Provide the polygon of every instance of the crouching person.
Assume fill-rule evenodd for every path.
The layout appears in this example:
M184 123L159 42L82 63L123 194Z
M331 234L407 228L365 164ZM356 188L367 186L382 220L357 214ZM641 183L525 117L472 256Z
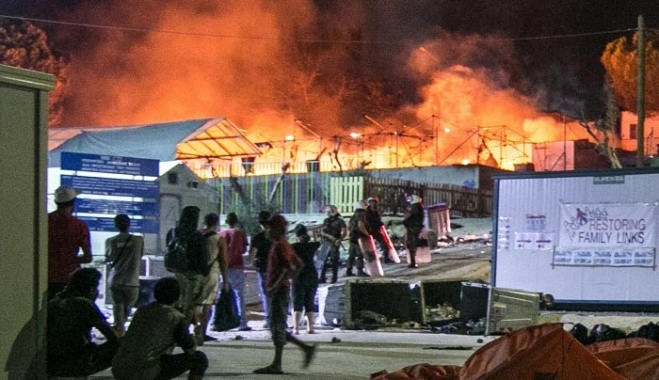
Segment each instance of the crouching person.
M98 270L91 268L82 268L74 272L64 290L56 295L47 305L47 369L49 378L87 378L87 376L109 368L118 346L118 338L110 325L106 322L105 317L95 303L98 293L99 282L102 275ZM92 341L91 328L96 328L106 339L105 343L98 345Z
M180 287L178 281L172 277L165 277L157 281L154 287L154 295L155 301L139 308L136 312L112 364L112 373L117 380L166 380L175 378L190 370L188 380L201 380L208 366L208 359L204 353L196 350L195 342L189 330L190 325L185 316L179 311L175 307L180 295ZM173 354L173 350L178 344L184 352L177 354Z

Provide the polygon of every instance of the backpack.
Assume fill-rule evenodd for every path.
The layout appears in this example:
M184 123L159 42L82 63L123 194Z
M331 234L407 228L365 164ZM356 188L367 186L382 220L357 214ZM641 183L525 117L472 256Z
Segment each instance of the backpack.
M208 239L212 236L217 234L216 231L210 231L203 233L200 231L195 231L190 237L187 246L187 250L189 269L194 272L203 276L208 276L212 265L212 261L210 265L209 261L217 259L217 257L213 258L210 257L210 252L208 248Z
M189 265L186 243L175 234L175 229L171 229L167 235L167 251L164 257L164 264L167 271L174 273L183 273L188 271Z

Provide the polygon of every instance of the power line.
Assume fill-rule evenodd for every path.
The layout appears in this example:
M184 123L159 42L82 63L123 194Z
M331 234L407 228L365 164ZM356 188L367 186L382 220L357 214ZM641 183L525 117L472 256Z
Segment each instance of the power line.
M99 29L141 33L154 33L174 35L219 38L257 40L278 40L279 38L273 37L206 33L158 29L136 28L117 26L75 22L60 21L45 19L4 15L0 15L1 18L50 24ZM502 37L502 40L519 41L562 39L595 36L599 35L616 34L632 32L638 30L635 28L591 32L541 36L517 37ZM339 40L317 39L299 39L295 41L306 43L328 43L376 45L389 45L407 44L409 41L391 40ZM658 31L659 29L646 28L646 30Z

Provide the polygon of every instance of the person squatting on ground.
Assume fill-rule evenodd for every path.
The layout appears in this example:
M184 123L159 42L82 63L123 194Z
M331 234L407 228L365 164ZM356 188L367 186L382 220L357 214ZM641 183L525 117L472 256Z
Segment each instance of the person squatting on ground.
M89 229L86 223L73 216L73 212L78 191L66 186L61 186L55 190L54 200L58 209L48 214L48 300L52 298L64 289L72 273L84 264L92 262L92 255ZM82 256L78 256L79 250L82 250Z
M142 236L136 236L129 233L131 221L127 214L118 214L114 219L114 224L119 233L105 241L106 261L109 267L108 281L112 300L113 328L119 337L123 336L125 332L125 323L132 309L139 297L140 284L139 279L141 260L143 254L144 240Z
M199 310L198 319L199 323L196 329L195 334L199 340L198 336L201 335L204 341L212 341L217 339L208 335L207 331L209 323L211 307L214 304L219 285L219 279L221 274L223 291L228 291L227 272L227 245L225 239L219 236L217 233L219 221L219 216L215 213L210 213L204 216L205 229L200 230L201 236L208 236L205 242L208 254L207 258L208 274L201 279L201 292L197 306Z
M351 217L348 224L349 228L349 255L346 267L346 277L354 276L353 269L356 263L357 271L357 275L361 277L369 277L364 271L364 258L359 245L359 239L363 237L368 237L368 231L366 227L366 215L365 206L362 201L359 201L354 204L354 213Z
M166 380L176 378L189 370L188 380L194 380L202 379L209 363L206 355L202 351L197 351L194 340L189 331L189 324L186 317L174 307L180 296L180 287L178 281L172 277L163 277L157 281L154 287L154 295L155 301L141 307L137 310L119 349L112 362L112 374L118 380ZM177 354L172 354L175 345L181 347L184 352Z
M320 283L326 283L326 273L328 268L331 267L332 271L332 276L331 283L336 283L337 280L340 254L341 243L347 233L346 223L341 216L337 207L333 205L326 206L327 217L324 221L321 231L321 236L327 241L330 246L328 254L323 263L319 280Z
M424 212L421 198L416 195L412 195L408 198L411 205L409 211L404 215L403 224L406 229L405 242L410 258L408 268L417 268L416 259L416 255L419 239L419 235L422 231L423 227Z
M269 329L268 314L268 302L265 289L265 284L267 280L267 265L268 253L270 250L271 242L266 235L269 222L271 215L269 211L261 211L258 216L258 220L262 230L252 237L249 252L250 263L254 266L257 272L257 279L258 289L264 315L264 328Z
M302 271L293 279L292 289L294 318L294 334L298 336L300 321L304 312L306 317L307 327L307 333L314 334L315 312L315 303L314 301L318 286L318 273L316 269L314 260L315 254L320 246L320 242L311 242L307 228L301 224L296 224L294 231L298 241L291 245L294 251L304 264Z
M282 374L282 358L284 346L287 342L291 342L302 350L304 354L303 368L307 368L315 356L316 346L306 344L289 333L286 329L286 323L290 293L291 279L298 271L297 267L303 265L286 239L287 220L281 215L274 215L270 223L269 236L273 244L268 259L268 281L266 285L270 303L270 329L275 349L274 357L272 363L265 367L254 370L254 374Z
M237 311L240 316L240 322L239 331L249 331L252 329L248 325L246 304L244 292L245 288L245 267L243 255L246 251L248 243L247 238L247 234L242 229L238 228L238 218L236 214L232 212L227 215L226 223L230 227L220 232L220 236L226 240L228 248L227 259L227 279L228 283L235 295L237 302Z
M368 232L379 245L382 250L384 259L384 263L393 263L389 256L394 252L390 252L389 247L385 240L384 236L382 234L381 229L384 225L380 212L378 209L378 199L374 197L369 197L367 201L368 205L366 208L366 227Z
M94 268L82 268L74 272L64 290L56 295L47 305L47 372L49 377L84 377L101 371L110 367L114 355L119 345L118 338L111 326L106 322L105 317L96 304L95 301L99 293L98 288L102 273ZM91 328L95 328L106 338L107 342L97 346L92 340Z

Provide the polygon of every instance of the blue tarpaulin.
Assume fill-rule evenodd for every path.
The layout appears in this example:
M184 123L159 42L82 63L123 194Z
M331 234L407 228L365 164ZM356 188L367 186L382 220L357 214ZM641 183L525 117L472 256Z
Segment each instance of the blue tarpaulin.
M225 118L212 118L164 123L129 126L61 128L57 127L49 127L49 167L60 167L61 152L87 153L153 159L164 161L207 158L225 158L261 155L259 149L242 134L236 125Z

